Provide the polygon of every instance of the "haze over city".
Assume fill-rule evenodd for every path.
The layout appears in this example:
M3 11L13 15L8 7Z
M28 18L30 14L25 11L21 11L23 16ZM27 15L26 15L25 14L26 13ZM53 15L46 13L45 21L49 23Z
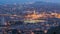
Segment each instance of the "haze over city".
M22 4L20 3L25 3L28 2L26 3L30 2L34 2L38 1L47 2L56 3L60 3L60 0L0 0L0 4L9 4L18 3Z
M0 0L0 34L60 34L60 0Z

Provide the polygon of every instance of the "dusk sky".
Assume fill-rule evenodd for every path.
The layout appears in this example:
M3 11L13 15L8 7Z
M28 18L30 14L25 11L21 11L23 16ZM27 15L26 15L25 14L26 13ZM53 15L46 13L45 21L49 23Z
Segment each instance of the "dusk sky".
M60 0L0 0L0 4L2 4L6 3L4 4L9 3L7 4L11 3L10 4L16 3L20 3L31 2L41 1L48 2L59 3L60 3Z

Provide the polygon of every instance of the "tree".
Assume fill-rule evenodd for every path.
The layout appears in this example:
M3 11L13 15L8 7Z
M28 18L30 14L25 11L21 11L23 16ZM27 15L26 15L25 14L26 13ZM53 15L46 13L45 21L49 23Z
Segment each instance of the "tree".
M54 27L48 30L47 34L60 34L60 26L56 27Z

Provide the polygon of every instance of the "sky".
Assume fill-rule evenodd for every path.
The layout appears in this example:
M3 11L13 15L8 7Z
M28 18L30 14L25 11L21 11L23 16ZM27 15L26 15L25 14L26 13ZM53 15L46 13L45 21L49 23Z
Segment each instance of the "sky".
M0 0L0 4L10 4L17 3L21 3L32 2L40 1L47 2L59 3L60 3L60 0Z

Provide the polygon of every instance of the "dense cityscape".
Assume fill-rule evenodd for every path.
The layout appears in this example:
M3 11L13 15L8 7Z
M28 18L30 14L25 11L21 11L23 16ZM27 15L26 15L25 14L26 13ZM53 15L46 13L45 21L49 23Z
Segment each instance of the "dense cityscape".
M47 34L48 30L51 28L56 27L60 25L60 5L58 4L53 3L41 2L36 2L32 4L31 3L29 4L8 4L0 5L0 34Z

